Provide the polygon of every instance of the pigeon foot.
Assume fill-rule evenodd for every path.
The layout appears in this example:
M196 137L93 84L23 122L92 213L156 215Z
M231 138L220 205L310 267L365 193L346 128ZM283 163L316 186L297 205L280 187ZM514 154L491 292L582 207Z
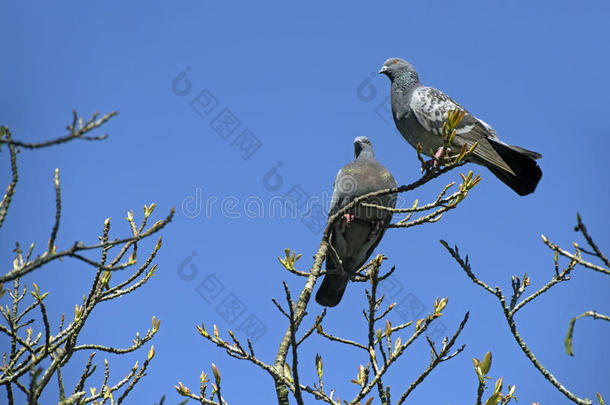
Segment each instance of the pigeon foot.
M427 172L433 169L433 168L437 168L441 166L451 162L451 158L450 154L451 150L450 148L439 147L433 156L433 158L429 160L423 162L422 167L422 172Z
M379 219L378 219L371 221L371 229L369 235L369 239L373 238L376 235L383 229L384 225L383 220Z
M342 230L345 231L348 225L353 221L355 217L354 214L348 213L347 213L343 215Z

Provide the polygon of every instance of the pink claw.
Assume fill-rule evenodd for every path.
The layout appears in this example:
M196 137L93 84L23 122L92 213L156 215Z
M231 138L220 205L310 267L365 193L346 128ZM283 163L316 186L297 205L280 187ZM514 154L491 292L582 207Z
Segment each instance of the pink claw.
M344 222L343 220L342 225L342 230L345 231L347 227L353 220L355 216L354 215L354 214L347 213L343 215Z
M443 153L443 147L439 147L434 155L434 159L437 163L437 164L445 157ZM451 150L448 148L444 151L447 153Z
M439 147L431 160L425 161L423 165L422 166L422 171L428 171L435 167L439 167L442 163L443 160L449 155L450 149L451 148L447 148L443 154L443 147Z

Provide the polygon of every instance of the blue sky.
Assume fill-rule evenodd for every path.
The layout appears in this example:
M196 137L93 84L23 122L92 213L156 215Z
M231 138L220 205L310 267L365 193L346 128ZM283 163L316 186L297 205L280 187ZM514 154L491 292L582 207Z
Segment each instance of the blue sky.
M450 297L442 322L451 334L467 310L472 317L458 342L468 344L463 354L439 367L412 395L411 403L472 404L477 388L471 358L493 351L492 375L516 386L520 403L568 403L527 361L510 334L496 299L470 282L437 241L442 238L469 254L475 272L490 284L510 289L510 275L527 272L535 289L553 276L552 254L541 242L540 233L568 248L577 236L572 230L578 210L602 249L610 246L608 159L610 132L607 126L610 52L607 2L491 2L425 2L266 4L247 2L107 2L98 5L73 2L38 3L32 7L3 3L0 76L0 123L10 126L16 140L37 141L63 135L74 108L85 116L117 110L121 113L103 128L111 137L100 143L80 142L19 154L20 184L0 238L0 261L9 267L15 240L45 246L54 218L52 170L61 169L64 212L57 244L62 248L78 240L95 241L105 217L112 217L116 237L129 231L124 216L129 208L141 215L141 205L157 202L157 217L176 207L176 218L163 233L164 245L157 259L159 270L146 288L115 303L100 306L80 341L127 346L137 331L149 328L152 314L161 319L161 330L153 342L158 352L147 377L134 390L130 403L152 404L165 394L172 405L180 400L172 387L178 380L195 389L200 372L215 361L223 376L224 391L231 404L250 403L254 391L260 404L275 402L271 378L252 366L230 358L197 335L194 325L203 322L234 330L252 315L267 329L256 342L257 354L270 363L286 326L270 299L282 297L282 280L286 280L296 295L303 281L283 272L276 259L287 246L302 253L301 268L310 266L321 235L297 218L271 218L267 209L257 219L247 214L246 199L253 196L267 204L274 196L297 192L313 195L329 194L336 171L352 159L354 136L369 136L379 159L402 185L419 177L419 164L413 150L384 119L383 104L389 92L389 80L374 74L387 57L402 56L415 66L423 83L441 89L493 126L503 140L542 153L542 179L535 194L520 198L483 168L468 166L484 178L460 208L445 215L441 222L405 231L389 230L379 248L396 267L396 299L422 303L429 310L436 296ZM578 267L571 279L526 307L516 318L520 331L541 362L576 395L593 397L598 390L608 398L610 326L586 318L577 325L573 358L563 352L563 338L570 318L591 308L609 314L608 278ZM315 352L323 353L327 387L335 387L342 399L353 397L357 365L367 360L344 348L314 337L302 350L302 382L313 383ZM26 279L49 291L50 316L70 313L87 288L92 269L67 260L47 267ZM366 336L361 314L364 286L352 284L339 307L329 310L325 329L354 338ZM427 365L425 341L415 345L387 377L395 399ZM455 170L405 198L426 200L459 175ZM206 215L205 202L235 197L240 218L232 218L218 206ZM234 133L217 133L213 121L225 109L240 123ZM109 357L115 379L145 355L144 351L125 359ZM239 138L247 129L261 144L246 160ZM234 297L243 304L237 319L223 316L222 301ZM189 94L178 95L173 82L184 71L191 85ZM213 279L219 296L206 296L203 289ZM212 110L196 112L190 104L197 98ZM3 154L2 183L9 182L7 156ZM197 273L191 281L180 276L186 266ZM306 324L322 309L312 302Z

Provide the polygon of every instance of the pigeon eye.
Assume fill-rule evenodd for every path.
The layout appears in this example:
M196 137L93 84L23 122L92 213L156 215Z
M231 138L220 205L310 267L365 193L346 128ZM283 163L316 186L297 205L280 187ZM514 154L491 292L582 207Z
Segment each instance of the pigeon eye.
M399 62L397 60L393 60L392 63L392 64L396 64Z

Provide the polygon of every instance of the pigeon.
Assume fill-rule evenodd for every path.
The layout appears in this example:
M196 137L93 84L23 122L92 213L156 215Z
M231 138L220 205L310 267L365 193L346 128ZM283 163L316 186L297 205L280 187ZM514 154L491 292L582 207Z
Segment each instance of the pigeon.
M401 135L415 148L421 143L424 154L436 157L436 163L441 157L443 144L442 131L443 124L446 120L448 111L459 109L466 114L456 129L456 134L447 152L457 154L465 143L469 148L477 141L477 147L465 160L487 167L496 177L521 196L533 193L542 175L542 171L535 160L542 157L539 153L504 143L498 138L494 129L484 121L473 116L457 102L439 90L421 85L417 71L405 60L398 58L390 58L384 63L379 72L386 75L391 80L391 102L393 118Z
M329 240L330 244L326 257L326 274L316 294L316 301L323 306L334 307L340 302L351 275L355 274L366 262L384 235L387 225L391 222L392 212L370 207L357 206L335 221L332 227ZM355 198L373 192L396 187L396 181L390 172L380 163L375 158L371 143L367 137L360 136L354 139L354 160L339 171L334 182L329 218ZM396 194L388 194L365 200L372 204L394 208L396 204Z

